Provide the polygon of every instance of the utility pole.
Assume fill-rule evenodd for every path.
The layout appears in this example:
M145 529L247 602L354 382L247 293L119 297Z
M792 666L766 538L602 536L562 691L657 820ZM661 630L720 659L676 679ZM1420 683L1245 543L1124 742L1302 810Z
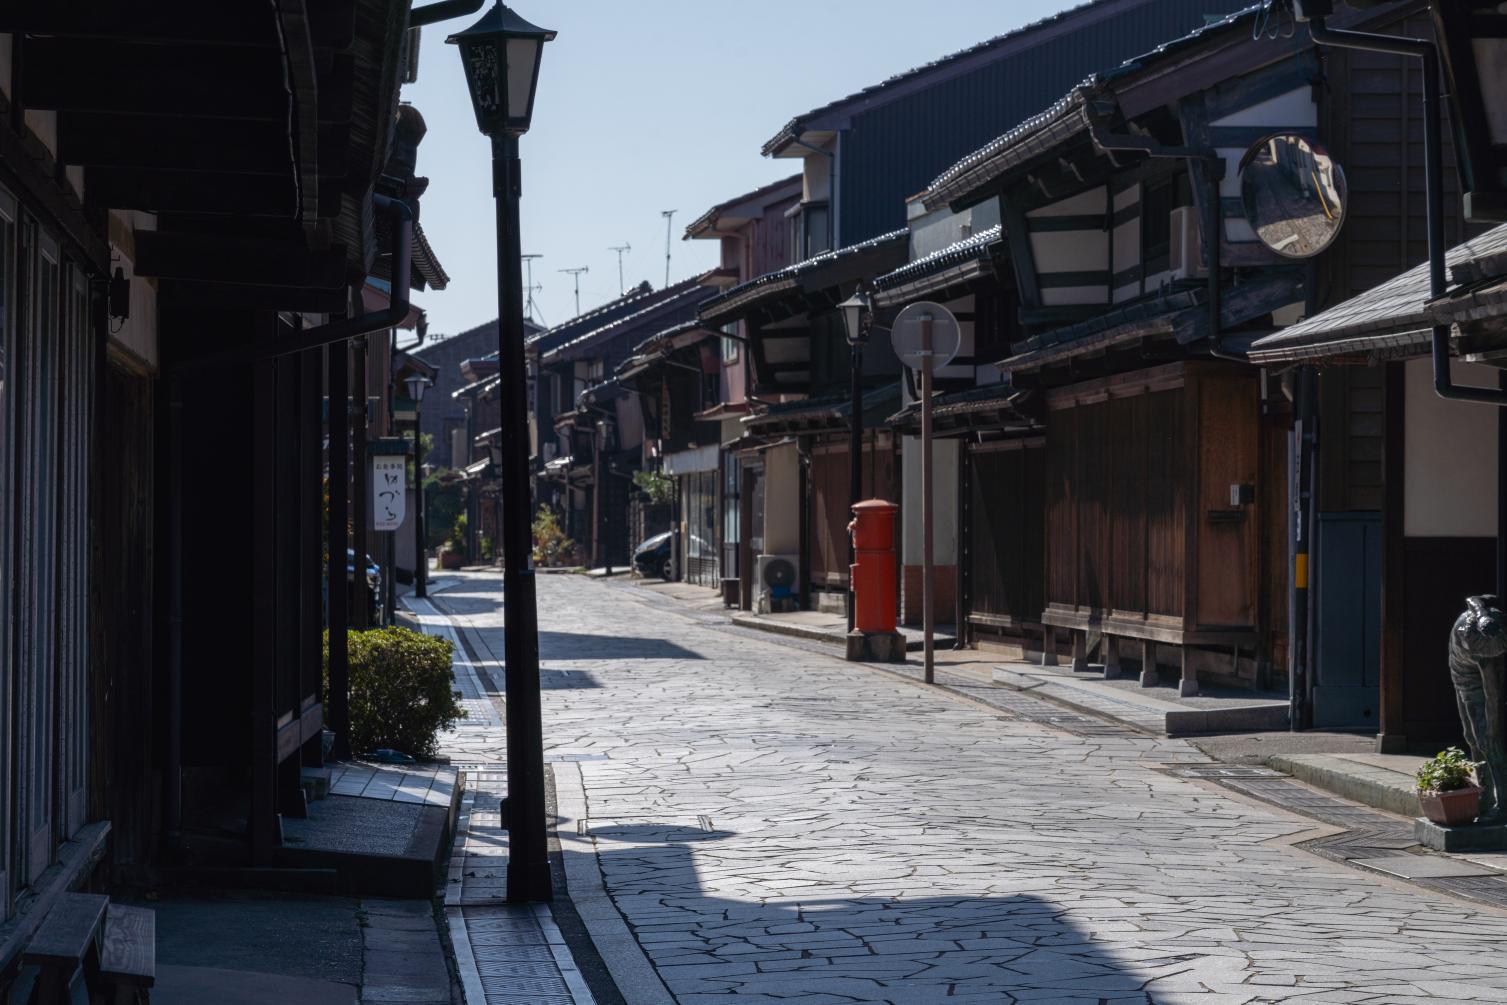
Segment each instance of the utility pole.
M667 289L670 284L671 250L671 223L673 216L678 210L671 209L671 210L662 211L661 215L666 219L666 251L665 258L666 262L665 279L664 285Z
M520 255L527 272L527 279L525 290L527 300L525 310L525 316L531 320L536 320L537 307L534 297L534 292L542 290L542 285L535 285L532 279L532 261L544 257L542 254L533 253ZM543 324L542 313L537 319L538 323Z
M620 285L620 298L625 292L625 288L623 274L623 253L631 251L631 244L625 242L623 246L615 246L609 247L609 250L617 253Z
M581 312L580 308L579 289L579 275L589 272L589 267L578 267L574 268L559 269L558 272L570 274L573 276L575 285L574 289L575 303L575 316L579 317Z

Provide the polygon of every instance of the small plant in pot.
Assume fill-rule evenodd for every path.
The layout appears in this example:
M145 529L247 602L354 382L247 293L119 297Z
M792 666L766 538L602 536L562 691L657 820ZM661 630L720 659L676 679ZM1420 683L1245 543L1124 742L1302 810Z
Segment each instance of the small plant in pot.
M1451 747L1439 753L1418 769L1416 779L1420 806L1425 816L1436 824L1453 827L1463 826L1474 822L1479 812L1481 790L1472 777L1472 771L1476 766L1459 747Z

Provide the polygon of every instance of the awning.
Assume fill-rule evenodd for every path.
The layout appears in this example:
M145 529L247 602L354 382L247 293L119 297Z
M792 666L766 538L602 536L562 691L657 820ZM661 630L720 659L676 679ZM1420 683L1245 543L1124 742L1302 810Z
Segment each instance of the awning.
M994 273L994 253L1001 240L1002 229L999 224L922 257L876 279L874 301L881 308L899 305L922 298Z
M662 470L666 475L675 476L716 471L719 467L719 445L713 444L671 453L665 455L662 462Z
M1210 337L1206 287L1200 283L1166 291L1122 306L1088 320L1050 331L1015 344L1013 355L995 364L1005 372L1027 371L1074 357L1101 354L1116 346L1144 339L1161 338L1174 340L1178 346L1190 346ZM1255 279L1223 289L1221 299L1221 326L1226 333L1303 298L1302 272L1298 270L1270 271Z
M829 251L746 282L702 303L698 316L702 322L718 325L745 317L760 307L789 294L816 292L893 270L903 261L910 231L901 229L834 251Z
M1306 319L1257 340L1251 349L1252 362L1271 363L1325 357L1349 357L1411 346L1434 324L1455 321L1451 306L1462 285L1481 282L1485 270L1492 267L1507 273L1507 225L1501 225L1447 251L1451 282L1458 286L1448 301L1440 300L1437 315L1431 311L1429 269L1427 261L1361 294Z
M761 434L836 431L847 430L852 410L850 396L835 395L813 399L806 399L772 405L763 413L745 417L742 421L746 429ZM864 427L871 428L880 425L899 407L901 385L897 382L866 391L862 400Z
M1025 431L1036 428L1039 424L1020 409L1032 399L1033 392L1013 387L1008 383L998 383L933 397L933 429L935 433L981 429L1014 429ZM887 420L889 424L902 432L912 434L919 432L921 419L921 400L913 400Z

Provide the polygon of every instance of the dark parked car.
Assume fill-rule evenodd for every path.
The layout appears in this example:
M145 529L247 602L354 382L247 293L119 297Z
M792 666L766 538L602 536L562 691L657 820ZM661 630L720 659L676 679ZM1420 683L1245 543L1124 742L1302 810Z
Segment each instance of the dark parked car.
M672 578L671 555L671 532L667 531L652 536L644 540L635 550L632 557L632 562L636 570L643 576L661 578L667 580Z
M368 554L365 558L365 573L368 586L370 603L368 615L368 623L373 626L381 625L383 610L382 573L380 567ZM354 549L348 549L346 569L347 596L353 601L356 593L356 558ZM323 597L324 619L328 625L328 595Z

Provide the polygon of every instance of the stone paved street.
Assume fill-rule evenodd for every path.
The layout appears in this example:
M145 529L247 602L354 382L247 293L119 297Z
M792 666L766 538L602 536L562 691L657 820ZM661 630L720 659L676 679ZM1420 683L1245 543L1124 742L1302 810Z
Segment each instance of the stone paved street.
M635 587L572 576L541 576L540 597L546 743L561 790L579 771L588 817L559 825L567 856L594 850L609 894L666 986L682 1005L730 1003L973 1002L1507 1002L1507 916L1321 859L1290 845L1325 832L1318 825L1166 769L1207 759L1184 742L1128 734L1076 735L802 647L753 637ZM470 573L437 596L436 605L481 644L483 670L502 654L497 577Z

